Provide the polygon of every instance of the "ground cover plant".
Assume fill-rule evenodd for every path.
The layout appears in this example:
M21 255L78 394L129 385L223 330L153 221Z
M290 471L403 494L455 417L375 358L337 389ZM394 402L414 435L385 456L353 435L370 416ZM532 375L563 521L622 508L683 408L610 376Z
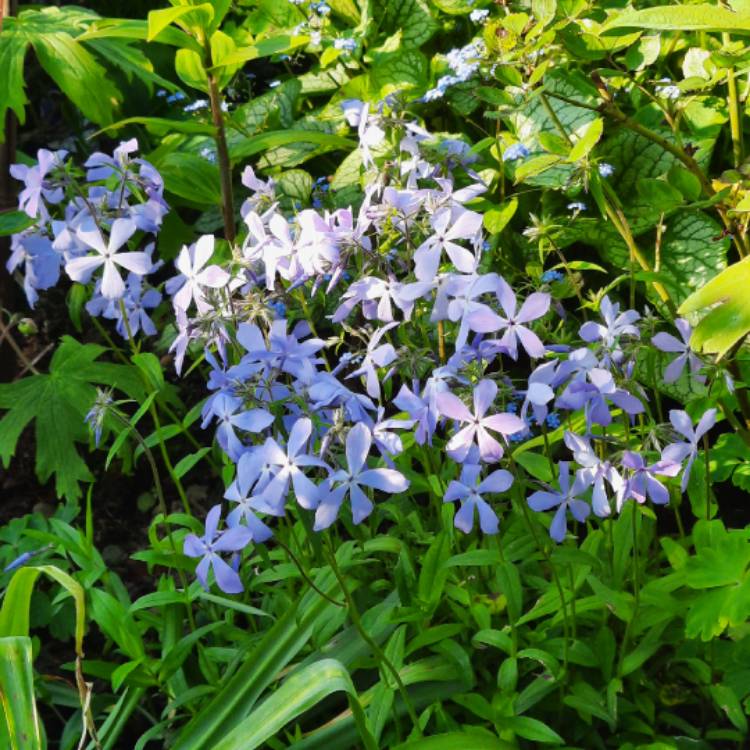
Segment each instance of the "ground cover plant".
M4 509L0 531L0 745L10 748L232 750L299 748L597 748L702 749L746 746L750 705L750 462L748 267L750 206L745 142L750 10L746 3L635 6L574 0L486 3L476 0L175 0L170 4L0 5L0 88L2 278L0 432Z

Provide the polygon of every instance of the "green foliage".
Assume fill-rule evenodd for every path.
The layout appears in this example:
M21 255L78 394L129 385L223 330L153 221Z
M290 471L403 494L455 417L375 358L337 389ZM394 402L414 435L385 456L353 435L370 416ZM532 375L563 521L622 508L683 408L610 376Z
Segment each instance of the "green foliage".
M54 742L69 750L96 724L101 748L121 747L128 727L141 733L135 749L203 750L392 748L396 750L520 750L533 747L710 748L747 744L750 699L750 533L723 516L735 491L740 506L750 491L744 341L750 331L748 233L750 201L744 114L750 16L746 3L625 8L623 4L538 0L501 6L452 0L329 0L330 12L278 0L176 0L140 19L108 19L76 6L25 8L0 31L0 122L11 109L22 124L40 94L23 77L36 75L29 54L86 125L85 135L139 139L142 152L163 176L170 206L154 257L169 262L203 230L227 234L226 181L239 193L239 172L248 165L276 186L273 202L289 215L315 205L356 210L384 164L403 165L409 156L405 123L429 126L422 147L439 164L465 162L456 190L481 178L486 190L471 201L489 236L481 271L498 271L523 290L544 288L556 303L572 301L589 321L606 292L651 308L634 349L634 380L649 391L644 419L626 423L619 412L601 440L653 453L675 438L666 418L673 407L700 416L709 406L719 408L718 439L707 449L699 443L685 501L679 506L674 478L668 510L627 502L621 511L576 527L558 547L548 540L546 522L526 514L525 494L556 482L554 464L567 456L564 434L588 429L581 412L506 451L519 496L493 498L503 516L497 537L458 534L444 491L458 473L437 444L416 445L407 430L396 465L412 481L409 491L377 506L371 521L320 537L310 534L311 516L299 508L274 529L277 539L242 553L243 595L217 595L189 582L195 566L182 552L185 535L204 533L194 513L219 502L234 469L199 427L208 369L198 350L179 387L164 362L174 334L167 302L155 312L163 338L126 359L118 349L63 337L40 372L0 385L0 457L7 469L32 423L36 476L67 501L48 519L36 513L0 527L0 565L40 555L40 565L4 572L0 626L0 745L22 750L43 747L35 701L42 700L67 722ZM111 539L94 546L110 514L94 465L110 472L137 472L155 485L118 511L148 539L120 565L111 562ZM685 372L673 383L664 380L674 354L655 350L649 338L677 313L694 323L693 350L711 356L704 385ZM270 314L265 302L284 303L292 320L308 319L335 350L327 323L333 311L325 290L299 310L295 289L241 300L261 320ZM361 99L396 124L366 160L340 108L346 99ZM117 389L125 414L104 421L106 451L84 459L81 447L93 445L85 420L99 386ZM34 654L72 636L76 648L75 681L34 673ZM452 72L449 51L483 42L476 76L429 97ZM72 324L91 343L83 286L74 284L67 298ZM22 233L33 224L23 212L0 213L0 236ZM569 345L574 324L556 317L544 328L545 341ZM237 243L218 241L216 257L240 257L244 229L236 200ZM424 351L404 368L442 357L427 334ZM386 268L392 236L371 252ZM82 651L85 628L97 634L86 661ZM96 679L94 696L79 690ZM485 24L469 16L488 9Z
M25 427L33 421L35 426L36 460L36 471L40 481L45 482L54 474L57 496L76 499L81 496L80 481L92 481L92 476L76 447L76 443L89 441L87 429L83 419L92 405L96 393L95 384L114 386L133 398L141 398L143 393L139 379L130 367L97 361L106 348L92 344L82 345L70 337L64 337L51 360L49 373L33 375L11 383L0 384L0 408L7 410L0 423L0 456L6 467L14 453L18 439Z

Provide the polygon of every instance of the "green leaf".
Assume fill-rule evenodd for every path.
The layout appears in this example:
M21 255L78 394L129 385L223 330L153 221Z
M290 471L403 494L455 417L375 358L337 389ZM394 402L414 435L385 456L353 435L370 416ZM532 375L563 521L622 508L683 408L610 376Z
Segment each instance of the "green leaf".
M7 730L7 737L10 744L10 750L42 750L43 746L39 718L37 712L34 690L32 658L32 642L28 636L0 637L0 697Z
M585 129L579 138L575 143L568 156L568 161L572 162L576 162L584 158L589 154L601 137L603 132L604 122L602 118L597 118L586 125Z
M177 120L155 117L136 116L123 119L109 125L94 133L93 136L106 132L120 129L129 125L143 125L148 131L161 136L168 135L172 133L181 133L191 135L204 135L213 136L216 131L213 125L191 120Z
M393 750L456 750L464 748L474 750L511 750L516 746L485 733L451 732L445 734L441 734L410 741L394 747Z
M522 716L515 717L506 717L499 720L501 725L510 729L522 738L533 741L545 744L564 744L563 738L551 728L539 720L530 717Z
M174 473L177 478L181 478L187 473L206 455L210 452L211 448L209 447L204 447L193 453L184 456L174 467Z
M141 352L131 356L131 360L142 374L146 382L151 390L158 391L162 389L165 383L164 375L161 364L157 356L150 352Z
M78 656L83 657L83 640L85 624L85 610L84 591L80 584L65 572L54 566L46 565L21 568L15 572L4 594L2 608L0 612L0 637L19 636L29 636L30 622L31 598L35 582L40 574L50 577L66 590L74 600L76 614L75 637L75 649Z
M734 13L723 7L711 4L697 4L654 7L641 10L628 9L610 18L605 25L606 30L625 27L663 31L706 31L740 33L750 33L750 13Z
M258 41L251 45L242 47L215 62L214 68L221 68L227 66L238 66L250 61L278 54L284 54L307 45L310 40L309 36L303 35L280 35Z
M24 60L28 44L28 39L20 35L4 33L0 35L0 68L3 78L3 83L0 87L0 123L4 123L7 110L12 109L22 125L25 121L25 106L28 100L25 94L24 69ZM5 130L4 126L0 131L0 144L4 140Z
M660 50L660 35L654 35L652 36L643 36L633 45L628 50L625 56L625 60L627 67L631 70L640 70L654 63L658 58Z
M193 203L200 205L221 205L221 193L219 171L217 166L196 154L184 152L170 152L154 163L164 179L166 190Z
M189 29L196 28L204 30L214 17L214 9L210 3L203 3L199 5L179 5L174 7L150 11L148 15L148 26L147 41L151 41L157 38L164 29L173 23L180 21Z
M444 567L472 566L494 566L500 564L500 556L496 551L487 549L477 549L451 556L443 564Z
M287 197L293 201L303 204L307 204L310 198L313 186L313 177L307 172L300 169L294 169L282 173L277 179L276 184L278 193Z
M423 0L383 0L377 4L377 10L378 20L382 19L383 30L390 34L401 32L401 41L402 47L409 47L418 48L430 39L438 29L439 25L432 13L428 3Z
M637 190L640 197L644 202L649 204L656 210L660 212L668 213L672 211L683 202L683 197L681 192L662 179L643 178L637 181Z
M722 684L718 685L711 685L709 689L713 700L716 705L727 717L736 728L745 735L748 731L748 721L737 694L727 685Z
M522 466L535 478L545 482L551 482L553 478L549 460L546 456L529 451L521 453L515 458L516 462Z
M372 99L381 99L396 91L403 91L413 88L425 87L427 83L427 61L424 55L417 50L406 48L393 52L379 53L373 54L373 61L368 74L370 94Z
M91 598L91 614L92 618L103 633L114 642L127 657L132 660L142 659L146 655L144 642L133 617L123 605L110 594L100 589L95 588L90 590L89 594Z
M518 205L518 201L516 197L512 197L507 201L498 209L491 209L484 213L483 222L485 229L492 234L498 234L505 228L516 212Z
M175 56L175 70L180 79L185 85L198 90L204 93L208 93L208 78L207 73L203 65L201 57L198 53L190 49L179 49Z
M85 42L96 39L121 39L144 40L148 38L149 25L146 20L132 19L105 18L97 20L90 24L85 32L77 36L76 41ZM201 48L197 41L178 28L167 26L149 40L181 48L190 48L200 53Z
M741 339L750 332L750 307L746 303L746 296L750 283L750 258L745 258L720 273L686 299L679 308L679 314L687 314L716 305L699 323L694 330L691 340L691 346L697 350L717 354L721 357Z
M124 73L127 80L132 81L135 77L144 83L149 93L152 94L155 85L170 91L178 91L179 89L173 82L159 75L155 71L152 63L139 47L122 40L102 38L86 40L86 46L96 52L100 61L118 68ZM75 40L79 41L80 37Z
M38 374L10 383L0 384L0 408L7 412L0 421L0 458L6 467L14 454L17 441L23 429L33 420L35 424L36 446L36 470L39 480L44 483L54 474L57 494L73 500L81 496L79 481L91 481L92 477L76 448L76 442L88 442L89 437L84 418L96 395L95 383L120 388L133 398L143 398L143 389L133 367L94 361L105 351L103 347L91 344L82 345L70 337L64 337L52 358L49 374Z
M328 150L350 150L356 147L356 143L347 138L318 130L303 130L293 129L263 133L244 139L236 143L230 150L230 155L233 161L238 161L253 155L283 146L300 143L317 145L324 147Z
M38 220L29 216L25 213L20 211L7 211L0 213L0 236L5 236L15 234L23 231L28 228L37 224ZM2 112L0 112L0 117L2 117Z
M448 577L448 571L445 564L450 553L450 542L445 532L441 532L434 539L424 556L418 582L418 596L424 604L427 611L431 613L436 609L439 603Z
M85 48L68 34L63 32L55 32L32 37L32 44L41 65L57 84L63 92L81 111L87 118L98 124L108 124L112 122L114 110L119 106L122 97L119 91L107 77L104 69Z
M260 696L307 643L315 630L330 618L336 607L315 592L308 592L297 605L289 607L285 615L270 628L247 655L232 676L222 684L219 690L183 728L174 744L174 750L216 750L218 744L253 708ZM327 569L313 578L317 587L330 594L338 588L333 574ZM344 561L351 547L343 544L336 553L340 566Z

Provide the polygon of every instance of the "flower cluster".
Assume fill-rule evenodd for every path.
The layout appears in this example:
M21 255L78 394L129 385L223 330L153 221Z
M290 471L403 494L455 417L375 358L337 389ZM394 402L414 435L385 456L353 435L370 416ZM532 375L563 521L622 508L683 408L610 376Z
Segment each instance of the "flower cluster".
M510 445L580 415L584 433L566 429L564 440L574 459L558 463L558 487L535 490L526 500L536 512L556 508L549 532L559 542L565 537L568 510L579 521L621 510L626 500L667 502L669 493L659 477L677 476L684 461L683 490L705 425L692 434L677 412L671 421L688 442L671 444L654 463L623 442L608 459L613 444L601 431L620 419L628 423L645 409L646 395L632 379L634 346L640 337L639 315L604 297L599 304L602 320L581 326L579 348L544 345L539 325L549 314L551 298L545 291L531 291L523 301L500 274L484 271L482 216L470 207L486 188L468 169L464 187L455 186L461 176L427 157L430 135L415 123L404 124L397 150L406 156L384 181L371 183L358 210L308 208L289 216L280 210L273 183L248 172L243 180L253 193L241 210L248 230L238 258L224 267L209 264L211 239L204 238L178 258L180 284L168 282L180 330L176 349L178 368L190 340L208 348L210 397L203 410L204 426L215 425L217 442L238 468L225 498L236 505L227 518L227 534L239 524L249 529L247 541L264 541L272 533L263 516L284 516L288 498L313 515L315 531L330 527L347 501L355 525L372 514L377 493L398 494L409 490L410 459L403 454L404 434L420 446L439 446L460 472L448 486L442 501L460 504L453 521L462 532L472 531L476 516L484 533L498 532L497 500L516 482L514 474L496 465L511 456ZM390 126L385 116L354 100L342 104L348 122L358 130L364 162L373 165ZM291 325L284 312L316 301L329 309L326 340L315 334L310 318ZM525 361L534 367L523 383L517 381ZM240 358L230 357L230 340L242 349ZM549 271L544 283L561 280L559 272ZM244 300L246 319L233 326ZM433 354L445 348L444 362Z
M242 549L272 537L272 520L290 513L311 513L312 528L321 532L338 519L358 524L376 512L378 498L411 492L417 471L412 443L424 452L438 451L448 483L441 501L458 504L454 525L468 534L477 522L483 533L496 534L509 491L519 492L534 511L554 510L549 533L558 542L566 536L568 511L578 522L619 512L628 500L666 504L670 493L662 480L682 473L681 490L686 489L700 440L716 419L709 411L695 428L685 412L671 412L672 430L686 439L639 453L628 436L636 417L649 408L647 395L633 377L641 316L604 296L599 303L600 319L579 327L579 347L546 343L554 324L549 287L515 287L493 270L478 206L487 188L458 142L443 151L419 124L351 99L342 104L343 118L356 130L369 180L358 208L332 207L326 190L316 191L317 206L284 212L276 183L247 168L241 179L251 194L240 208L246 230L231 255L219 256L213 236L203 236L178 254L175 274L164 283L178 329L172 349L178 374L188 353L203 355L209 368L202 420L234 468L224 498L233 506L222 524L221 505L211 509L203 535L186 537L184 553L200 559L197 575L205 586L211 569L218 586L230 593L242 589L238 566ZM164 212L160 190L141 190L145 203L127 200L137 193L124 182L155 179L147 164L127 158L133 146L125 143L113 158L99 155L89 170L110 169L101 179L117 176L115 209L109 186L102 206L63 227L80 251L63 259L67 274L82 283L96 278L90 312L101 315L141 293L141 308L158 304L156 296L147 302L142 279L153 267L149 250L126 249L138 232L156 231L137 223L143 205L155 200ZM572 460L558 461L556 486L535 487L535 481L516 469L516 445L543 434L552 464L551 429L572 453ZM700 377L701 364L677 338L659 332L653 344L679 355L666 374L676 378L689 360L692 376ZM40 178L37 205L56 205L58 183ZM541 275L542 284L554 284L564 277L553 268ZM151 332L147 317L129 321L130 329ZM690 336L684 321L676 321L682 340ZM464 52L453 63L472 67ZM132 272L124 282L117 267ZM399 158L388 157L391 143Z
M148 237L157 235L168 207L163 197L164 185L162 178L150 163L133 155L138 149L134 139L120 144L111 155L98 152L91 155L84 165L86 174L78 174L63 150L53 153L43 149L38 152L38 165L31 167L19 164L11 166L11 174L26 184L19 197L19 208L36 221L32 228L12 236L8 271L19 273L30 305L36 304L39 290L46 290L57 284L63 270L72 281L86 284L95 279L95 292L87 304L89 314L116 320L120 335L129 336L141 331L150 336L157 331L147 312L159 304L162 294L143 280L161 265L152 258L154 244Z

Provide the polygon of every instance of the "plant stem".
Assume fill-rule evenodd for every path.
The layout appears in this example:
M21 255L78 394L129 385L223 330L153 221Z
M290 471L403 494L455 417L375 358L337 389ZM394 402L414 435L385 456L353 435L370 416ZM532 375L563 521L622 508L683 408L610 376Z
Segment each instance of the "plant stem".
M208 85L212 119L213 124L216 129L215 139L217 148L217 157L220 175L222 202L222 211L225 228L225 237L232 248L233 254L236 258L237 251L235 247L236 231L235 224L231 166L226 137L222 107L222 99L216 78L210 69L213 65L209 43L206 41L206 52L208 75Z
M520 505L525 522L538 548L549 568L559 596L563 620L564 637L563 642L563 663L564 671L567 672L570 634L570 622L562 584L546 547L539 538L533 521L530 517L528 508L523 495L518 468L511 456L512 473L518 478L513 485L514 491L511 497L515 500L515 504Z
M574 106L598 112L620 123L632 131L655 143L678 159L699 181L704 192L709 198L714 196L716 192L710 180L693 156L664 137L644 126L636 120L622 112L613 101L609 100L597 105L593 105L583 102L552 92L548 92L548 96L558 99ZM723 209L717 206L717 210L727 231L731 234L740 257L744 257L750 253L750 244L746 236L735 231L734 224Z
M176 474L167 450L162 434L162 426L158 415L158 411L152 401L149 407L149 412L153 420L157 435L163 462L177 491L186 514L192 518L192 513L188 499L179 477ZM123 299L119 299L120 310L126 330L129 344L133 354L137 354L138 352L129 322ZM140 368L137 368L145 387L148 391L148 383Z
M364 641L369 645L382 667L387 668L397 685L414 728L420 738L422 733L417 714L404 684L396 668L388 658L377 643L367 632L362 623L358 609L352 595L347 587L345 579L336 561L335 554L324 545L324 554L338 582L347 603L349 615L354 626Z
M726 73L727 77L727 99L733 154L734 167L737 168L741 165L744 157L743 135L741 121L741 105L738 94L735 74L733 68L728 68ZM722 41L724 46L728 46L731 41L729 33L722 33Z
M179 554L173 536L173 531L168 518L169 514L156 462L152 452L137 428L115 409L111 409L110 414L114 415L123 425L127 429L132 432L143 450L150 468L159 505L163 518L163 523L175 558ZM185 601L188 619L192 630L196 629L191 603L189 597L189 587L182 568L176 567L177 574L185 595Z

